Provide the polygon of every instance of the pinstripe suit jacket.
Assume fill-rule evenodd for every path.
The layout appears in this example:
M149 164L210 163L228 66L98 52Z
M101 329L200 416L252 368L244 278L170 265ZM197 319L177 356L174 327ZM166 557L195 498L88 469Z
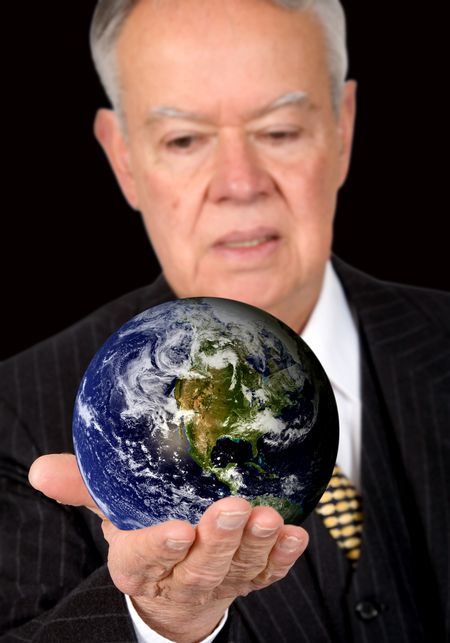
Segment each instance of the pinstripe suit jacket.
M403 643L444 641L449 624L449 552L450 518L449 496L450 298L449 294L379 281L351 267L333 255L333 263L358 317L363 359L363 435L362 480L365 514L362 556L356 572L350 575L346 562L315 513L304 523L310 534L310 546L285 579L264 590L236 600L231 607L228 622L216 642L331 642ZM121 593L113 586L105 562L107 553L97 518L84 509L63 507L34 492L27 483L27 472L33 460L43 453L72 451L71 417L77 386L93 354L113 331L140 311L174 297L162 275L153 284L120 298L63 332L0 364L0 547L1 575L0 642L37 641L44 643L134 642L134 634Z

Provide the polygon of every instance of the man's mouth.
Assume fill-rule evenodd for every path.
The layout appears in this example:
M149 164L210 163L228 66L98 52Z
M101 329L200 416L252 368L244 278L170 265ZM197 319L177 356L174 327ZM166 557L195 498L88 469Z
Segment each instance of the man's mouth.
M269 240L278 238L274 235L270 235L262 237L256 239L245 241L241 241L227 242L220 244L226 247L233 248L250 247L254 247L263 243Z
M220 246L224 246L232 248L247 247L257 246L258 245L279 237L278 231L274 228L267 226L256 226L250 229L235 230L228 233L217 239L215 245Z
M235 230L219 238L213 246L213 250L224 260L234 264L237 262L241 265L257 265L268 260L279 247L281 242L281 236L275 228L264 226L260 226L245 230Z

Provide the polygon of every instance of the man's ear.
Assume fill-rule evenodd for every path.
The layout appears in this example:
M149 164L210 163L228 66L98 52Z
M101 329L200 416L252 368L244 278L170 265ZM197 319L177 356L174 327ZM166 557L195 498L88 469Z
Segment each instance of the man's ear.
M103 108L97 111L94 126L94 134L104 151L124 195L130 206L134 209L138 210L138 201L136 187L131 165L128 145L126 141L118 120L116 113L112 110Z
M357 82L354 80L349 80L345 83L339 120L340 146L340 164L339 187L341 187L345 181L349 170L353 140L356 114L356 98Z

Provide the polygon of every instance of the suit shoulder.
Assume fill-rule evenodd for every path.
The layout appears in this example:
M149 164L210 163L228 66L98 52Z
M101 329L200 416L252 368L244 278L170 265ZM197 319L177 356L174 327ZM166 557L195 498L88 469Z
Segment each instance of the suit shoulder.
M126 294L102 306L71 326L6 360L0 364L0 399L11 408L16 410L23 420L40 418L44 420L43 414L57 414L57 407L63 412L71 409L81 378L93 356L113 332L127 321L147 308L176 297L161 274L153 283Z
M395 282L379 281L393 294L402 299L405 305L413 309L432 326L439 328L446 335L450 338L450 293L436 289L414 286Z
M435 321L438 317L445 325L448 331L450 328L450 293L441 290L404 285L399 285L398 287L403 296L415 306L420 309L425 313L431 315Z
M427 323L430 328L438 329L450 338L450 293L440 290L410 285L377 278L345 262L333 254L333 264L350 300L375 316L378 312L387 314L387 307L392 307L399 313L408 310Z

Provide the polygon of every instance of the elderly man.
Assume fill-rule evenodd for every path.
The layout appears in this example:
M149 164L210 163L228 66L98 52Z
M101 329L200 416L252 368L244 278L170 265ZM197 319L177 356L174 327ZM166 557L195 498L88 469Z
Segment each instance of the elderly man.
M115 109L98 111L94 129L130 206L140 211L163 271L154 283L106 306L68 330L1 364L2 585L6 601L0 615L3 641L81 642L122 641L170 641L403 642L444 640L448 593L449 479L444 431L449 426L450 298L441 293L376 281L330 255L337 193L348 173L355 116L356 82L346 80L345 20L339 0L100 0L91 31L94 61ZM116 328L143 309L173 298L204 295L231 298L258 306L283 320L309 342L328 372L337 398L341 427L338 463L362 494L364 523L361 555L355 566L337 545L318 512L308 517L304 528L285 524L271 507L254 507L240 497L226 497L209 507L196 527L178 520L131 532L118 531L95 507L79 476L71 446L71 413L78 383L93 354Z

